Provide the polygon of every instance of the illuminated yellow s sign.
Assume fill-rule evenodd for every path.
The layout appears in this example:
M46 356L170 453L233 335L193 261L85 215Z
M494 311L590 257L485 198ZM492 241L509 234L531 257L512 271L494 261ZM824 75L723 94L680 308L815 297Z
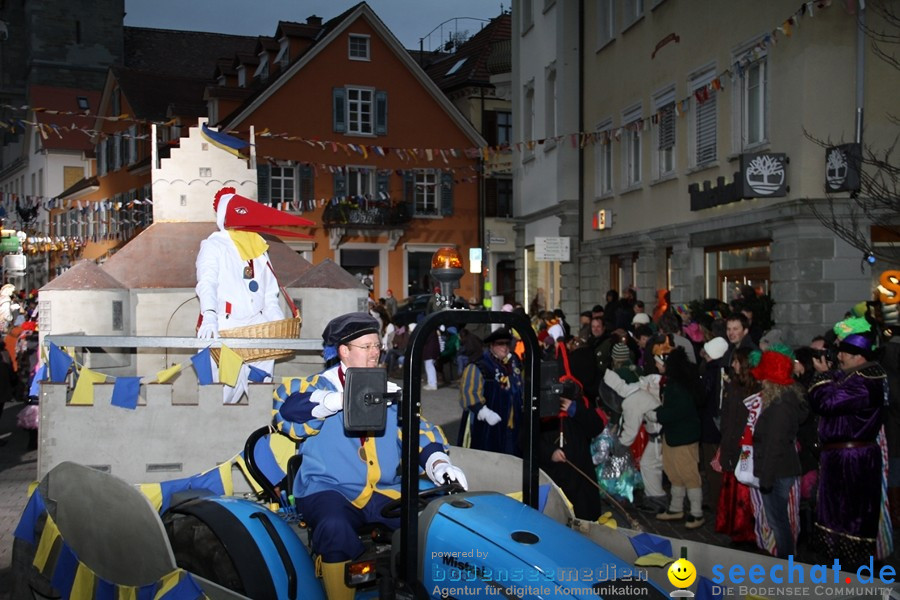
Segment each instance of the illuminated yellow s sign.
M878 289L881 302L885 304L896 304L900 303L900 271L884 271L880 276Z

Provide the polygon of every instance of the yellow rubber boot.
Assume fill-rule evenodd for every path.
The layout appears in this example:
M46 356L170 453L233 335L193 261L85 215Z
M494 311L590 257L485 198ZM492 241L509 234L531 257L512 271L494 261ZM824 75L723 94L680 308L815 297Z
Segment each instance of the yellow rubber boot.
M333 563L320 562L322 578L326 594L329 600L352 600L355 595L355 591L351 588L347 587L345 583L345 568L349 561L343 561L345 562Z

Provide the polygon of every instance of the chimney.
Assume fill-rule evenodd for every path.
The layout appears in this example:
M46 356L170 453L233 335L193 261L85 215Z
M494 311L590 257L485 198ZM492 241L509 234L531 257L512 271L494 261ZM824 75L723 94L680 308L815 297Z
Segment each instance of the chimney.
M322 17L321 17L313 15L308 17L306 21L307 25L316 26L321 26L322 24Z

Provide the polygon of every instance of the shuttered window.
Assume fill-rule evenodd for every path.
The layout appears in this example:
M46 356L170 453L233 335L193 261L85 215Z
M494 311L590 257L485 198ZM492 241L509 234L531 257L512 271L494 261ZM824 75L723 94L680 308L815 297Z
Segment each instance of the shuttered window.
M656 136L656 146L654 156L654 178L658 179L674 172L674 151L676 139L675 90L674 86L654 96L654 105Z
M642 110L639 105L623 112L623 126L624 130L622 133L624 178L626 187L636 186L640 184L642 179L642 160L641 138L642 122L641 118Z
M714 69L709 69L692 78L690 87L692 94L691 101L692 105L693 149L693 159L695 167L715 161L717 157L717 92L708 86L715 75Z

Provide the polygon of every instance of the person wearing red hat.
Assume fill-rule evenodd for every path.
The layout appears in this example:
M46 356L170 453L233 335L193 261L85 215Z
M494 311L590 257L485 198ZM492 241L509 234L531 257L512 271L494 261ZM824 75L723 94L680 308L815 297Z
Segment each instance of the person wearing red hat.
M196 262L197 284L195 290L199 299L201 315L197 337L203 339L217 339L221 330L279 320L285 318L279 303L279 286L267 253L268 245L258 232L300 236L306 235L271 228L272 225L312 226L310 221L284 213L237 194L235 188L220 189L213 202L218 230L201 243ZM250 373L249 365L243 364L235 387L224 385L223 401L228 404L237 403L246 391ZM272 376L274 360L256 361L253 365ZM214 378L218 366L213 362Z
M753 432L753 472L759 481L764 517L774 537L774 555L783 559L794 554L799 525L792 526L790 514L797 516L799 512L799 477L802 471L796 444L798 428L808 414L808 409L793 378L793 360L788 356L776 351L764 351L761 356L759 364L750 371L761 384L762 407Z

